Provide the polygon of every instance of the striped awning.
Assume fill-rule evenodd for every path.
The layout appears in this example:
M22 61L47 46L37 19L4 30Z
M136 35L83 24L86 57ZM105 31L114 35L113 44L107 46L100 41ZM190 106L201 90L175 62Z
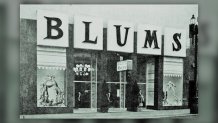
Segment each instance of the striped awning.
M163 72L165 77L183 77L183 59L181 58L172 58L164 57L164 68Z
M59 70L65 70L66 68L66 49L62 48L52 47L43 47L37 46L37 65L38 69L42 69Z

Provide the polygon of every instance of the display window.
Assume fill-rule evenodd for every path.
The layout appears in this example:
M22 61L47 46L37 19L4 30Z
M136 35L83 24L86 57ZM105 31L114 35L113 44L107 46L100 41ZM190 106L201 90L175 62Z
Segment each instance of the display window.
M182 77L172 76L164 76L163 90L164 96L163 102L163 106L181 106L182 104L182 91L183 93L182 86L183 82L182 81Z
M67 106L66 101L67 103L66 94L66 50L65 48L55 47L37 46L37 107L65 107Z
M179 58L164 58L164 69L163 86L163 106L180 106L182 105L183 93L183 59Z
M66 105L66 97L65 74L65 70L59 70L49 69L47 66L47 69L37 69L37 106L40 107L65 107Z

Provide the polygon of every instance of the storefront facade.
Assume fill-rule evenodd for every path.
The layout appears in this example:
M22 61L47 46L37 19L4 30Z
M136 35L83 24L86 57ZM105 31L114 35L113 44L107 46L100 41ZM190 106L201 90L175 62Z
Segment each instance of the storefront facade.
M74 24L69 24L65 16L62 14L39 10L37 14L37 20L20 19L20 89L21 104L20 114L61 113L86 112L96 112L100 106L101 95L102 91L102 83L105 81L109 90L110 111L119 111L126 110L129 104L128 97L128 82L136 81L140 90L140 94L143 98L142 105L139 106L143 109L152 109L159 110L188 108L188 85L189 67L184 67L189 63L186 54L186 42L182 36L186 34L183 30L175 29L166 29L164 34L159 32L160 27L145 25L140 25L137 31L131 30L133 26L129 23L113 21L109 22L107 28L103 27L100 20L90 17L74 17ZM59 29L50 23L50 28L57 31L56 33L49 32L49 22L47 17L60 19L62 24ZM127 66L117 65L121 61L131 61ZM151 30L150 35L150 40L148 31L143 30ZM118 34L121 29L120 40ZM151 31L155 29L158 33L154 35L155 31ZM120 25L128 28L119 28ZM127 80L129 75L132 80ZM59 21L56 21L57 26Z

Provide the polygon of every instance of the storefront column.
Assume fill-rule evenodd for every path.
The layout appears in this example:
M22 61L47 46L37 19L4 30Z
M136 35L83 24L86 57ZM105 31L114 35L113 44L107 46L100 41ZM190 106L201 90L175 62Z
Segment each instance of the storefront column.
M154 77L155 75L154 80L154 106L153 108L157 110L160 110L161 109L163 104L163 99L162 101L163 97L163 57L161 56L155 56L155 72Z
M37 87L37 82L36 84L37 78L37 62L36 35L36 21L31 20L21 19L20 24L20 69L20 114L37 114Z
M163 64L164 57L162 56L155 56L154 59L154 107L151 108L158 110L161 110L163 106L163 70L164 70L163 66L164 62ZM162 47L165 47L164 46L164 37L163 34L161 38L162 40ZM164 49L162 48L162 53Z
M100 108L101 104L101 100L103 95L102 95L101 91L102 93L102 83L105 81L107 81L107 53L106 49L107 45L107 30L105 27L103 30L103 51L98 52L96 57L97 59L97 84L98 82L97 87L97 108Z
M137 55L136 51L137 53L137 32L134 32L134 53L132 53L129 59L131 59L133 61L132 66L133 64L131 72L131 77L137 81L138 77L138 71L137 64L138 62Z
M71 90L72 85L72 81L70 80L73 80L72 75L70 64L71 58L73 57L67 57L67 68L67 76L66 74L67 80L67 107L37 107L37 31L36 26L37 28L37 22L34 20L21 19L20 23L21 27L20 32L21 35L20 40L20 88L20 96L21 100L20 101L21 107L20 114L50 114L55 112L56 113L72 113L74 109L70 107L72 107L73 95L72 97L73 90ZM74 51L67 49L67 54L73 54L72 52ZM73 43L72 37L70 35L70 43ZM73 29L71 27L70 29L70 33L72 33Z
M130 58L133 62L132 65L131 76L134 80L139 81L137 80L138 78L138 74L137 61L137 54L132 54Z
M74 82L74 69L73 71L74 65L74 58L73 54L74 54L73 38L74 38L73 36L74 32L73 34L74 27L73 25L69 25L69 33L72 35L69 35L69 46L70 47L66 48L66 55L67 65L66 65L67 67L66 71L67 83L67 107L71 108L70 109L74 107L75 105L75 95L74 90L75 92L75 86L73 80Z
M194 61L193 55L192 52L193 49L187 49L186 52L187 56L184 59L184 70L183 77L184 75L183 82L183 106L187 106L188 108L189 102L189 83L190 81L188 80L193 80L194 76L194 69L192 69L192 64Z

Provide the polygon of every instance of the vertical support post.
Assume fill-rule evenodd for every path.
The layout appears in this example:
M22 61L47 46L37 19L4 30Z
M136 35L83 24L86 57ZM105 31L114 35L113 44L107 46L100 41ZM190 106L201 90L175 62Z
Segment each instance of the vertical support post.
M122 86L121 81L122 83L122 71L119 72L120 88L120 91L119 89L120 92L119 91L120 98L119 102L120 104L120 111L122 107L121 106L122 105L121 98L122 100L121 96L123 96L121 94L122 90L121 92L122 87L120 86ZM124 60L123 59L122 55L121 57L120 55L120 61Z
M196 86L196 93L195 97L199 96L198 95L198 91L197 88L198 90L197 86L198 88L197 83L197 77L198 73L197 75L198 67L198 36L196 33L195 38L195 67L194 71L195 69L194 75L194 79Z
M127 80L126 79L127 75L127 71L125 71L124 74L125 74L124 78L123 89L124 89L123 93L124 99L123 106L125 109L125 106L126 102L125 104L126 98L126 84Z
M92 67L91 74L91 109L96 108L97 106L97 57L95 53L92 53L91 56L91 69Z
M94 84L96 84L95 88L96 86L96 90L95 93L96 91L95 100L95 108L97 108L97 86L98 82L97 73L98 75L97 65L98 61L97 63L97 55L96 58L96 68L95 66L96 72L96 83Z
M161 56L156 56L155 59L155 71L154 86L154 109L160 110L161 109L163 105L163 100L162 102L163 96L162 92L163 94L163 57Z
M74 51L73 44L74 46L73 40L74 34L73 36L74 25L69 25L69 32L73 34L71 35L69 35L69 46L70 47L66 48L66 57L67 63L66 67L67 65L66 73L67 81L66 79L67 85L67 106L73 109L74 106L75 108L75 91L74 74L75 74L73 70L75 60L74 57Z
M93 58L92 60L93 54L91 54L91 66L90 64L91 68L91 79L90 77L91 81L91 95L90 93L91 99L90 97L91 101L90 99L90 106L92 110L93 106L93 87L92 89L93 83L93 75L94 71Z

